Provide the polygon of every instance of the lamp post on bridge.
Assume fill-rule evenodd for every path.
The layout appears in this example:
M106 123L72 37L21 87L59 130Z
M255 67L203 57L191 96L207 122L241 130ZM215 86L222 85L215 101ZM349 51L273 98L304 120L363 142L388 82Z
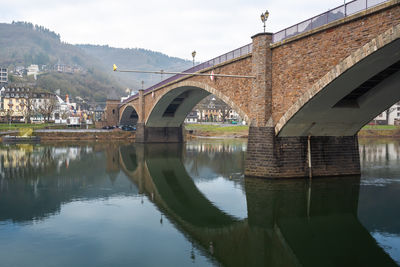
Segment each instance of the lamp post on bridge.
M196 51L194 51L192 52L193 62L193 66L195 66L195 61Z
M269 13L267 9L264 14L263 12L261 15L261 21L263 22L264 32L265 34L266 25L267 24L265 24L269 16Z

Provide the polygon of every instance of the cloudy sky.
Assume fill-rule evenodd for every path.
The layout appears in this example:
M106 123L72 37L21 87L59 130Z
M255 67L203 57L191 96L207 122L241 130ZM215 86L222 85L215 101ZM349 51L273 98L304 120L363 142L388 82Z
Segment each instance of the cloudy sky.
M53 0L0 0L1 7L0 22L10 23L14 21L28 21L45 27L60 34L63 41L74 44L98 44L124 48L144 48L187 59L191 59L191 51L197 50L196 61L203 61L217 56L251 42L251 36L263 30L259 15L268 8L270 15L267 24L267 31L275 32L342 4L344 0L331 0L327 1L313 0L207 0L171 0L167 1L153 0Z

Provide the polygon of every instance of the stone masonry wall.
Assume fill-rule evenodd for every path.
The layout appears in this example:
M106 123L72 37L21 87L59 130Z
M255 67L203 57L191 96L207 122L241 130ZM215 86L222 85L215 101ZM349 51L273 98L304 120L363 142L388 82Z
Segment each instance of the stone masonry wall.
M183 80L161 88L150 93L144 94L144 111L145 115L143 121L146 122L154 106L159 100L164 95L171 90L184 83L190 81L201 83L205 87L209 87L215 89L215 93L220 94L217 96L221 98L229 105L235 105L241 109L245 114L251 114L250 96L249 92L252 87L252 79L240 78L230 78L214 77L214 82L207 76L187 76L187 78ZM215 74L251 75L252 69L252 65L251 54L238 59L233 60L230 62L214 69L213 70ZM139 98L132 100L132 105L139 108ZM211 73L210 69L207 73Z
M295 103L298 98L311 88L311 86L349 55L377 36L383 33L390 28L400 23L400 6L397 4L388 9L377 12L337 26L287 43L279 46L272 47L272 74L273 92L272 97L273 107L273 118L275 123L279 120L286 111Z
M276 137L274 127L250 127L245 168L245 175L259 177L280 178L307 177L309 173L307 154L307 137ZM357 136L352 136L348 137L311 137L311 150L312 176L326 176L355 175L360 174L360 167Z
M120 103L120 101L118 100L107 100L106 102L106 106L104 114L104 120L106 125L109 126L113 126L118 125L119 121L119 110L118 106Z
M185 142L185 136L186 130L182 127L147 127L142 123L138 123L137 126L135 142L140 143L180 143Z
M272 107L272 89L271 72L272 74L271 52L270 45L272 41L272 33L261 33L252 37L253 41L252 62L252 73L257 77L253 81L253 85L251 89L252 105L251 126L266 126L267 120L271 117Z

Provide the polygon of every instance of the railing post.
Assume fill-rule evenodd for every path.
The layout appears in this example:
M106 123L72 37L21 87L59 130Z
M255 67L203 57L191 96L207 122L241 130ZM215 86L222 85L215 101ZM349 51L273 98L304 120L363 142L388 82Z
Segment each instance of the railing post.
M344 4L344 17L347 17L347 4Z

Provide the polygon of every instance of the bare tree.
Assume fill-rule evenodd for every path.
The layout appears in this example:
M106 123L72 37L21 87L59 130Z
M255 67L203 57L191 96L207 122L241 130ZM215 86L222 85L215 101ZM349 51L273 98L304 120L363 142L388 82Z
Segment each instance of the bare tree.
M3 123L3 121L6 116L6 110L2 108L1 110L0 108L0 114L1 120Z
M49 122L52 114L56 107L56 99L53 97L49 97L51 98L42 99L45 101L36 107L39 109L37 110L43 117L45 121L45 122Z
M10 123L10 125L12 121L12 117L14 113L14 110L12 109L12 105L7 109L6 109L4 114L7 119L8 123Z
M32 101L32 96L33 95L29 94L27 96L20 104L25 123L30 123L31 121L31 117L34 113L34 107Z

